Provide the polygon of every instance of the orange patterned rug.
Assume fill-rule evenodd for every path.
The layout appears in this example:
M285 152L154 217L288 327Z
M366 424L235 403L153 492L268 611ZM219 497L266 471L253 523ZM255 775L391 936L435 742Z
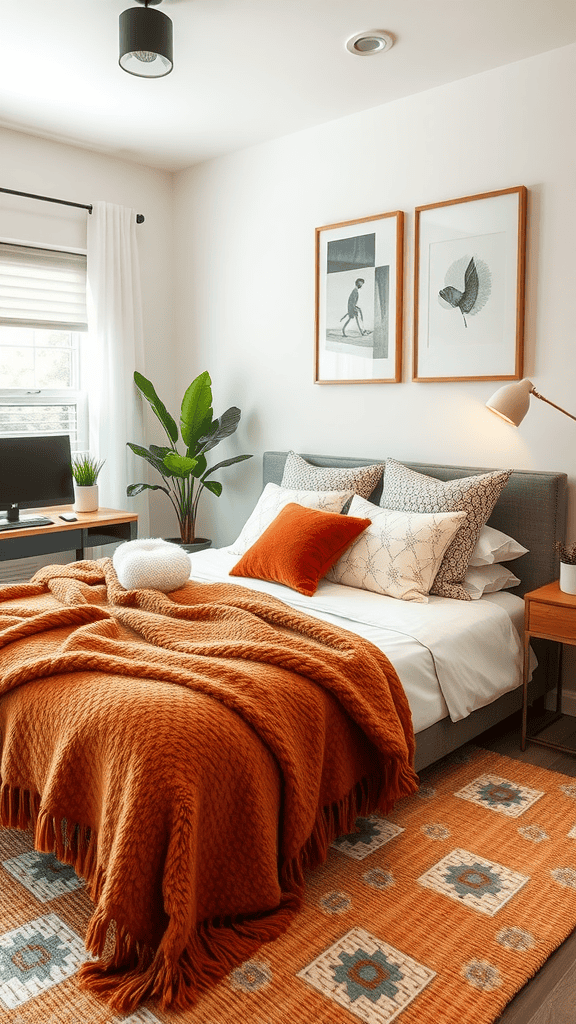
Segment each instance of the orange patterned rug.
M425 772L418 794L398 804L392 815L358 819L357 832L334 843L326 865L309 874L304 908L289 931L235 970L193 1008L184 1012L161 1011L153 1002L122 1018L76 987L75 975L85 955L82 939L92 907L80 880L51 856L33 852L30 834L0 828L0 1018L5 1024L205 1024L390 1024L492 1024L515 994L576 926L576 783L568 777L469 746Z

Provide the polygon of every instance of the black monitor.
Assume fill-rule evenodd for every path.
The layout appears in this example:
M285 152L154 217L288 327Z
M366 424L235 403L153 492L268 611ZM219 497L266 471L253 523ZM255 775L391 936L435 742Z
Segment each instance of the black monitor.
M23 509L28 509L67 504L74 502L74 492L71 459L70 439L68 435L0 438L0 510L6 510L15 505Z

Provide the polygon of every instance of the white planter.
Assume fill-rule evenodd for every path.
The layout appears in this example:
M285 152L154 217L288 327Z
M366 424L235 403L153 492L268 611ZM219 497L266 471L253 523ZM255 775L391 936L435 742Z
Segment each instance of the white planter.
M73 507L75 512L90 512L95 511L99 508L98 499L98 485L86 486L81 486L74 483L75 500Z
M559 586L561 591L570 594L576 594L576 565L569 564L561 562L560 567Z

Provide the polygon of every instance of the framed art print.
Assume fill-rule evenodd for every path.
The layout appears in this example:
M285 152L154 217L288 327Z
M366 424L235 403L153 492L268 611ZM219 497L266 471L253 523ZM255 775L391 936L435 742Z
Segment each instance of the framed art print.
M401 378L403 246L404 215L401 210L323 227L316 229L316 301L315 384L376 383L399 382Z
M523 362L524 291L527 188L521 186L420 207L415 210L415 277L413 381L475 380L513 380L522 378Z

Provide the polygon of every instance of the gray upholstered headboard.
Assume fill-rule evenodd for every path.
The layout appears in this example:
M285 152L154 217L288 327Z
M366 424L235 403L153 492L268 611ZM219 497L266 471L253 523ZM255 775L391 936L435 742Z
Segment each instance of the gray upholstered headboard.
M565 541L565 530L567 499L567 474L536 471L514 471L500 497L489 520L489 524L513 537L528 549L528 553L510 564L523 583L514 591L521 595L558 578L558 558L556 543ZM426 464L406 462L407 466L417 471L445 480L493 471L485 468ZM263 458L263 482L281 483L287 452L265 452ZM317 466L337 466L348 467L371 464L381 460L301 454L303 458ZM382 488L380 483L371 496L371 500L378 503Z

